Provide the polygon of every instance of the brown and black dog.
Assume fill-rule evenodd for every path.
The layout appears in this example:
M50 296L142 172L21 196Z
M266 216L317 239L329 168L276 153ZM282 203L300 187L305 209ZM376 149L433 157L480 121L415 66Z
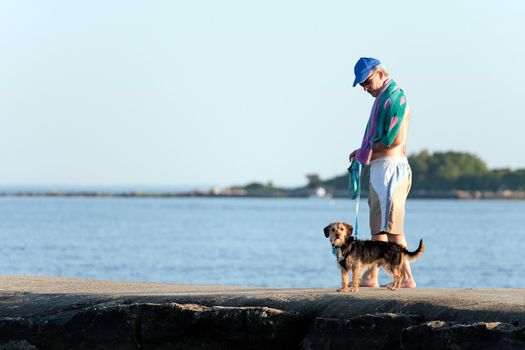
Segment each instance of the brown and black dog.
M390 289L395 290L401 287L403 276L401 270L402 266L406 258L410 261L419 258L424 252L424 247L423 240L420 240L418 248L414 252L410 252L404 247L396 243L379 241L363 240L358 240L352 236L353 228L351 225L343 222L337 222L329 225L324 228L324 235L330 238L331 244L342 274L342 288L337 290L339 292L346 292L349 286L348 279L348 271L352 272L351 292L358 292L362 269L373 264L384 267L387 272L392 275L394 281Z

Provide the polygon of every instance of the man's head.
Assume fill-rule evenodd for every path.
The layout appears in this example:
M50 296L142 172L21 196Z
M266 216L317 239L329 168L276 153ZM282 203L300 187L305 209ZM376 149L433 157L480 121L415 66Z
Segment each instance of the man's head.
M369 93L374 97L378 95L385 82L388 78L388 72L384 66L382 65L380 61L374 58L365 57L361 57L357 62L354 68L355 78L353 85L354 87L358 84L362 86L365 91Z

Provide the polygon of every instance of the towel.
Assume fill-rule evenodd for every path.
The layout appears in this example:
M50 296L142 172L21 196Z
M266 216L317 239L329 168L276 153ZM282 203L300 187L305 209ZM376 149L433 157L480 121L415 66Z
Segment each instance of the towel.
M405 115L405 111L407 106L406 99L403 91L393 80L389 79L385 83L382 89L376 98L374 102L368 122L365 131L361 146L356 153L356 158L361 164L365 165L369 164L372 155L374 142L382 142L385 146L390 147L396 137Z

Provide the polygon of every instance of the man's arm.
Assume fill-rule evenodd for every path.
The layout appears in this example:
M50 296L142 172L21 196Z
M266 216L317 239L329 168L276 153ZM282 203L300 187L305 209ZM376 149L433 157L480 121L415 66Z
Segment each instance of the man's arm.
M373 144L373 150L374 152L378 151L382 151L397 147L399 145L402 143L402 139L400 134L399 131L395 138L390 147L389 147L385 145L381 142L379 141Z
M379 141L373 144L373 154L372 158L376 158L385 155L406 155L406 149L405 149L408 124L410 117L408 107L406 114L401 123L401 127L397 131L396 135L390 146L388 146L383 143Z
M383 143L379 141L373 144L373 152L380 152L395 148L405 142L406 135L408 122L410 118L410 109L407 105L406 111L405 109L405 114L400 122L400 124L395 137L390 146L387 146Z

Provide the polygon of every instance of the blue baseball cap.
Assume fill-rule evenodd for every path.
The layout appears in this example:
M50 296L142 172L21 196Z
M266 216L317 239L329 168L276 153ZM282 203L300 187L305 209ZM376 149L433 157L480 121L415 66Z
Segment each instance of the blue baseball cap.
M359 83L361 83L366 80L372 69L376 67L382 63L378 59L369 57L361 57L357 62L354 67L355 79L353 83L353 88Z

